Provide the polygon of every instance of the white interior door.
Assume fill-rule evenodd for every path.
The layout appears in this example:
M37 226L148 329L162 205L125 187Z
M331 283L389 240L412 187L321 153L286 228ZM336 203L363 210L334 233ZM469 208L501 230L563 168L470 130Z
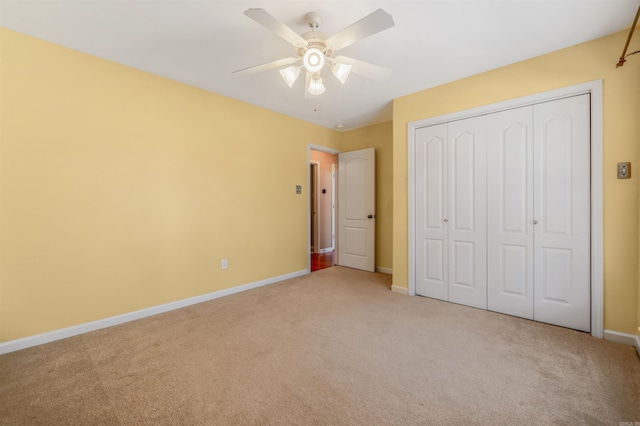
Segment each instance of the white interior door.
M338 265L375 272L375 154L374 147L362 150L347 152L339 154L339 174L338 185L339 189L338 216Z
M590 332L590 129L590 98L588 94L575 97L534 105L533 109L535 126L534 137L534 276L534 320Z
M448 204L447 181L447 124L420 128L415 131L415 189L416 197L415 218L416 294L443 300L449 300L448 271L448 227L447 208Z
M486 116L475 117L448 123L448 215L448 226L449 272L448 276L449 286L449 301L483 309L487 308L486 254Z
M533 319L533 137L533 108L528 106L488 115L487 162L487 237L488 309L494 311L529 319Z

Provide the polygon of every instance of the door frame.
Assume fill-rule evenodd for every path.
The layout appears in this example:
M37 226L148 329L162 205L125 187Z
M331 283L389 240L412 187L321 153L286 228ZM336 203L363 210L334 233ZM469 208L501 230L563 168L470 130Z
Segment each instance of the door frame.
M343 151L309 143L307 149L307 171L306 175L307 182L306 187L310 189L310 177L311 151L318 151L336 155ZM307 219L307 242L306 246L307 256L307 271L311 273L311 250L310 246L311 242L311 221ZM307 218L311 218L310 206L311 198L311 191L307 190ZM338 260L337 247L338 242L336 237L334 244L334 260L336 264ZM336 202L334 209L338 207ZM336 179L340 177L336 177ZM335 226L334 222L333 226Z
M491 104L408 123L408 242L408 295L415 296L415 268L416 264L415 251L415 231L416 227L415 208L416 197L415 190L415 130L419 128L526 106L587 93L591 95L591 142L591 297L591 335L601 339L604 333L603 302L603 156L602 148L603 140L603 108L602 79L593 81Z
M308 187L309 189L309 216L311 224L310 225L310 235L314 236L309 238L313 240L313 247L310 243L310 251L313 253L319 253L318 231L319 215L318 189L319 185L318 182L320 175L320 162L314 160L310 160L309 167L310 182ZM314 179L314 183L311 182L311 175L313 172L315 168ZM315 207L316 214L312 215L312 206Z
M332 202L331 211L331 247L332 251L336 252L336 224L337 196L336 198L337 190L337 173L336 164L332 163L331 167L332 181L332 195L331 204Z

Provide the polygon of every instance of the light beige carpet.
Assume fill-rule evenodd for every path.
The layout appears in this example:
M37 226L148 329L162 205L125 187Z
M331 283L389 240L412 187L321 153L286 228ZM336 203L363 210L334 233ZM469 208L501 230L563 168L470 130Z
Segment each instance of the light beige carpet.
M597 339L583 333L421 297L409 297L390 292L390 276L335 267L284 282L107 329L0 356L0 425L85 425L324 424L339 425L484 424L488 425L607 424L640 420L640 362L634 348Z

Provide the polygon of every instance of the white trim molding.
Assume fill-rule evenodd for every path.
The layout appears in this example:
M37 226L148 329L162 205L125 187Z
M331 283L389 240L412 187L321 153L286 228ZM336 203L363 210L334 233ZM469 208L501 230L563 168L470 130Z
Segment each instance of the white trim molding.
M404 295L408 295L408 288L396 286L397 285L392 285L391 290L392 292Z
M320 151L323 152L333 154L338 154L342 152L340 150L327 147L320 145L313 144L309 143L308 146L308 150Z
M0 355L51 342L125 323L204 302L253 289L308 274L306 269L295 272L274 277L202 295L160 305L107 318L27 337L6 342L0 343Z
M375 269L376 272L392 275L392 273L393 273L391 268L376 266Z
M640 336L638 335L629 334L605 329L603 335L604 333L604 339L610 341L624 344L636 347L637 352L640 357Z
M310 246L311 253L321 253L319 242L319 236L320 210L318 192L321 168L321 164L319 161L309 159L309 177L308 194L309 202L310 234L309 238L314 240L314 244ZM313 181L314 186L312 189L311 177L311 173L315 165L314 183ZM316 212L315 216L312 213L311 208L315 204ZM315 194L315 199L313 199L312 194ZM312 234L313 238L310 238Z
M415 228L415 172L414 168L415 152L415 131L419 128L497 112L588 93L591 95L591 259L591 335L602 339L604 326L603 309L603 169L603 142L602 79L501 102L408 123L407 153L408 167L408 265L408 295L415 295Z

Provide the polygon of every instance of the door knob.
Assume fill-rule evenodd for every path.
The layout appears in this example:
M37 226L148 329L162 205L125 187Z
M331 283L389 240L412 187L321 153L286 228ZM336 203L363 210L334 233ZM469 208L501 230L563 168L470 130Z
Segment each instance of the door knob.
M370 219L375 218L375 215L368 214L370 215L366 216Z
M535 219L533 222L534 225L537 225L538 223L537 219L536 221Z
M448 219L446 219L442 220L446 223L448 222Z

